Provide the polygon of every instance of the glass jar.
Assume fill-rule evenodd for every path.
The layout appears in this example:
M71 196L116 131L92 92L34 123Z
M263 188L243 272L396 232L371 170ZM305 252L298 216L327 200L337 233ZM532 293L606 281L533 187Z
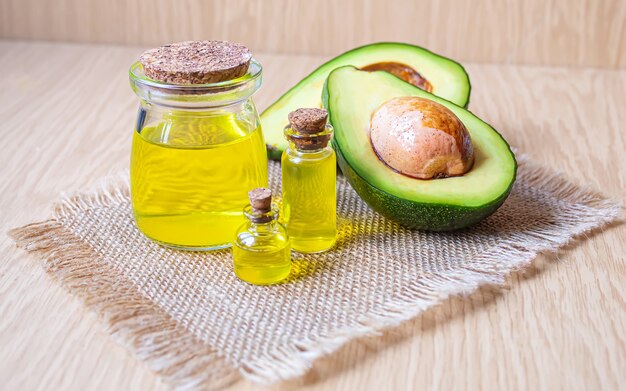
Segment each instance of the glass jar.
M230 246L236 230L244 221L242 210L248 202L247 193L250 189L268 186L267 154L257 111L251 97L261 85L262 66L252 58L247 74L239 78L218 83L189 85L169 84L146 78L141 62L134 63L129 70L131 86L141 100L133 137L130 169L132 209L137 226L149 238L164 245L191 250L212 250Z

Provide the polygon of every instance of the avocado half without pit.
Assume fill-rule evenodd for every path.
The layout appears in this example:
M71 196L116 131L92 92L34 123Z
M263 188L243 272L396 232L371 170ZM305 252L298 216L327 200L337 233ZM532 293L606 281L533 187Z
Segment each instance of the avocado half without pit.
M468 105L471 86L468 75L460 64L450 59L436 54L418 46L401 43L383 42L359 47L335 57L319 67L289 90L261 114L261 122L264 136L268 149L268 156L272 159L280 159L282 152L287 146L287 142L282 135L286 117L292 111L302 107L322 107L321 92L325 81L331 71L341 66L352 65L362 70L371 72L384 71L417 87L464 107Z
M341 170L357 193L372 209L407 227L438 231L452 230L469 226L492 214L505 200L510 192L515 179L517 166L515 158L506 141L489 125L462 107L425 91L386 72L379 71L367 72L351 66L334 69L329 75L323 89L322 100L335 131L333 143Z

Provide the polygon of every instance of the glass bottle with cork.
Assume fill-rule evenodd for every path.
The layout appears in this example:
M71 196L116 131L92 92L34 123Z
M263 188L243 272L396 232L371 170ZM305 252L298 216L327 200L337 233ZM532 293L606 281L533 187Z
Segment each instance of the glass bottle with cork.
M327 124L328 114L326 110L314 108L301 108L290 113L288 117L289 125L285 127L284 133L289 145L282 155L282 193L283 221L287 228L293 250L305 253L314 253L326 251L334 246L337 234L336 221L336 156L329 144L333 131L332 125Z
M146 51L130 69L131 86L141 100L133 138L130 171L132 209L138 228L148 237L162 244L178 248L197 250L211 250L230 246L236 229L245 221L241 210L247 203L248 189L268 185L267 157L257 112L251 96L260 87L262 68L245 45L221 41L187 41L168 45Z
M272 203L272 193L270 189L264 188L258 188L248 192L250 204L244 208L244 214L247 220L236 232L233 250L234 269L236 274L241 280L258 285L274 284L283 280L289 275L291 268L291 254L290 241L286 229L278 222L279 210L276 205Z

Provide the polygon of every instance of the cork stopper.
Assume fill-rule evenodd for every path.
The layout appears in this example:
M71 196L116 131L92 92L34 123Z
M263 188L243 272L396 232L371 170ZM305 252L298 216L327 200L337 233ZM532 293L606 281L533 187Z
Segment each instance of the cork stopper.
M288 118L291 128L298 132L310 134L317 133L324 131L328 116L328 112L326 110L317 108L300 108L288 114Z
M250 203L252 207L255 212L264 213L268 213L271 209L272 193L270 189L266 188L256 188L248 192Z
M215 83L239 78L247 73L252 57L251 51L245 45L223 41L186 41L167 45L145 51L140 57L140 61L144 69L145 75L154 80L172 84L181 84L186 85Z
M288 114L289 125L293 132L287 133L287 138L295 144L298 149L308 151L321 149L326 147L331 138L331 134L326 127L328 116L327 110L316 108L300 108Z

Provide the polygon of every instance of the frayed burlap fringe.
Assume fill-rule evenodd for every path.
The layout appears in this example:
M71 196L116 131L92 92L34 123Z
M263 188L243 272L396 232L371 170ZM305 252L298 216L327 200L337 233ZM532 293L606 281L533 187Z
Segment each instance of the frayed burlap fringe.
M174 320L163 310L140 294L125 278L104 262L98 261L99 255L81 241L54 219L11 230L10 234L20 246L29 252L40 255L44 260L44 268L72 293L79 297L106 322L109 332L132 351L152 369L168 382L182 389L191 389L201 386L211 385L217 389L226 386L239 378L237 372L216 352L204 344ZM71 198L65 202L77 201L76 204L61 204L57 209L57 213L62 213L68 209L96 206L100 202L110 201L111 194L104 197Z
M453 259L432 268L404 286L382 305L359 315L351 324L329 329L328 333L292 340L287 343L267 349L260 348L256 355L236 361L232 352L226 353L210 345L137 288L131 279L106 259L107 255L91 244L92 238L66 226L71 217L86 211L129 204L126 178L109 179L96 191L67 198L55 207L54 218L12 230L10 234L20 247L43 258L46 270L104 319L111 333L117 337L169 383L181 389L206 388L219 389L242 377L261 383L270 383L302 375L310 369L316 359L334 351L347 342L356 338L379 334L382 330L412 318L454 294L468 294L485 284L503 285L508 273L527 266L538 253L555 251L575 238L617 219L622 210L620 206L590 190L581 188L529 161L524 157L519 157L518 182L550 194L560 203L568 204L569 215L559 215L562 228L556 229L549 224L522 232L510 232L490 251L483 251L469 263L455 264ZM340 195L350 190L344 182L340 187ZM395 228L399 235L407 230Z

